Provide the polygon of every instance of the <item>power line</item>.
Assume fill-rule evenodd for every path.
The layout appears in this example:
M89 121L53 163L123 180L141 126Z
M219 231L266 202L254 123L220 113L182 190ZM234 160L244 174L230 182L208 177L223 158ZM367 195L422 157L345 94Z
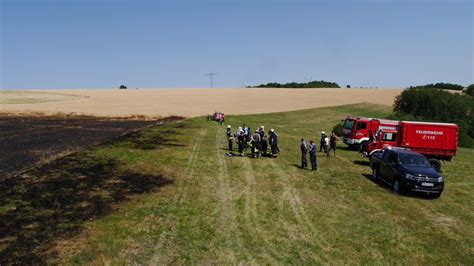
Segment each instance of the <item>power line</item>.
M216 75L218 74L211 71L209 73L205 74L205 76L209 76L210 80L210 85L212 89L213 87L213 77Z

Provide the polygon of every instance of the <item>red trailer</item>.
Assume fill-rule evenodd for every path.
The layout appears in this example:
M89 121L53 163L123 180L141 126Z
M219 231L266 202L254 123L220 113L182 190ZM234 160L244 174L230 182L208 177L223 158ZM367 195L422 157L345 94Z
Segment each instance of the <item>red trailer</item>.
M458 134L459 126L455 124L447 123L417 122L407 121L401 121L396 130L381 130L376 136L375 140L371 142L366 146L364 151L366 155L370 155L386 146L391 146L407 148L425 155L429 160L433 167L439 171L441 167L439 160L443 160L450 161L456 154L458 143Z

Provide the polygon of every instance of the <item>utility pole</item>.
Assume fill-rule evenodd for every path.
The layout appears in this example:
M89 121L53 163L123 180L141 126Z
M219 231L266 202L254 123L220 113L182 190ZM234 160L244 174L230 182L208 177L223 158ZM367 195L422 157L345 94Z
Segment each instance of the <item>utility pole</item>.
M213 87L213 78L216 74L217 76L217 73L213 73L211 70L209 73L205 74L205 76L209 76L210 78L210 85L212 89Z

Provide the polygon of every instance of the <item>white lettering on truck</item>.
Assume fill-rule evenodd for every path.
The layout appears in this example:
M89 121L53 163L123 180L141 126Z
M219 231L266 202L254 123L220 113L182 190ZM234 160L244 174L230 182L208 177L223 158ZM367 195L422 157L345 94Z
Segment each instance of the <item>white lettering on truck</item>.
M444 133L443 131L439 131L423 130L416 130L416 134L420 134L423 135L422 138L424 140L435 140L437 135L443 135Z
M444 135L444 132L442 131L438 131L422 130L416 130L416 134L420 134L433 135Z

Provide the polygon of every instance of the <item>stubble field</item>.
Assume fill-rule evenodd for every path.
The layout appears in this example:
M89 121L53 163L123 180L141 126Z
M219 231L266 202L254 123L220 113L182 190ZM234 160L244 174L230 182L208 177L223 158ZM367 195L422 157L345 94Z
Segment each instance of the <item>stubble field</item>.
M332 88L306 89L269 89L265 88L213 89L131 89L126 90L112 89L68 90L57 90L10 92L0 91L0 112L13 113L44 113L48 114L63 113L72 113L99 116L119 116L142 115L150 117L160 117L174 115L189 117L199 116L218 111L228 114L253 114L299 110L311 108L326 107L364 102L385 105L392 105L394 98L402 91L398 89L336 89Z

